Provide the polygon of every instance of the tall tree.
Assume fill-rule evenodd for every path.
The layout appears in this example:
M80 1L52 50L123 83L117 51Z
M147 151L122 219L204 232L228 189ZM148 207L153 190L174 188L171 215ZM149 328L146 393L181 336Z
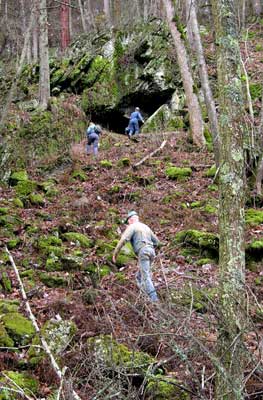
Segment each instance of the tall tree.
M70 42L69 22L69 7L68 3L66 3L62 2L60 6L60 11L61 31L61 49L64 51L68 46Z
M215 159L217 167L219 166L219 145L218 128L218 124L216 110L212 92L210 86L208 75L207 68L202 45L197 18L195 0L186 0L188 27L187 31L190 35L193 48L197 58L199 70L199 75L204 96L209 120L210 127L212 135Z
M188 108L190 124L191 131L194 143L198 146L201 147L205 145L205 141L203 131L203 125L202 116L200 108L197 97L193 90L194 85L192 75L188 64L187 53L179 32L173 20L174 18L174 11L170 0L163 0L163 4L166 12L167 20L171 33L174 43L177 55L177 59L181 74Z
M262 5L260 0L251 0L254 13L256 16L260 16L262 12Z
M83 31L85 34L87 31L86 22L85 18L84 11L83 7L82 2L83 1L79 0L78 1L81 17L81 19Z
M33 22L32 42L32 52L33 60L36 64L38 62L39 50L39 23L38 25L39 17L39 5L37 0L32 0L34 1L34 5Z
M220 246L220 258L219 262L220 282L219 294L221 313L220 329L218 337L218 351L223 368L218 368L217 377L216 399L243 400L243 389L244 355L243 338L245 326L245 271L244 234L244 203L245 191L244 134L243 130L245 125L242 119L245 114L242 91L241 72L241 61L236 22L237 20L234 10L234 0L212 0L212 7L214 17L217 47L217 61L220 116L219 120L220 142L220 162L219 185L220 195L219 218Z
M111 9L110 0L104 0L104 6L103 10L104 8L104 13L106 17L107 22L108 22L110 26L111 24Z
M50 96L50 81L49 60L49 56L48 33L48 28L47 7L46 0L39 0L39 18L40 38L39 43L40 63L40 67L39 90L39 104L42 109L47 109L48 103Z

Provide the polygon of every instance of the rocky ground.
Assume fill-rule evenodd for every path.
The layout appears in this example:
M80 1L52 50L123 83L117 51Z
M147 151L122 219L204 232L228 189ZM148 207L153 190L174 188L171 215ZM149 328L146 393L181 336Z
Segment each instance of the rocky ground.
M1 381L10 386L7 375L17 382L19 374L21 388L26 387L24 374L36 379L39 387L32 389L37 398L54 398L59 384L47 358L37 354L32 345L33 334L31 326L24 330L25 320L18 321L25 313L24 303L20 299L19 286L4 248L6 244L19 269L33 311L44 333L49 339L61 367L68 366L66 382L72 378L74 388L83 400L108 398L121 399L213 399L214 370L211 359L215 351L220 310L217 304L218 248L217 226L218 190L214 175L212 152L196 150L186 137L186 132L175 132L141 135L137 142L128 140L124 135L104 131L100 144L99 159L85 155L85 142L76 143L71 150L72 163L48 175L31 168L13 175L9 186L1 187L0 223L1 227L0 326L2 333L0 359L1 370L6 372ZM254 198L254 204L248 201L246 217L247 268L247 288L250 323L246 344L250 354L246 374L246 389L251 399L259 399L263 389L263 381L254 366L260 362L261 353L263 281L262 270L262 242L263 218L259 199ZM113 250L124 227L122 220L131 208L138 212L142 221L149 224L164 244L157 254L152 274L161 300L156 307L140 294L134 279L137 269L136 260L129 247L125 248L114 265L111 260ZM165 147L136 168L137 163L161 145L166 140ZM11 399L9 391L0 392L0 399ZM62 332L49 336L47 332L55 332L49 323ZM67 385L63 392L71 392Z

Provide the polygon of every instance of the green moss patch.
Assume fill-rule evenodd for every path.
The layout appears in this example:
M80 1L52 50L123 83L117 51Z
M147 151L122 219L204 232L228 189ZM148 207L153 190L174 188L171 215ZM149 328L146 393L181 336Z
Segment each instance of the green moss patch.
M16 391L6 390L1 390L0 397L1 400L12 400L19 399L22 397L15 393L20 387L28 398L38 394L39 385L38 381L31 376L27 373L23 372L7 371L2 371L9 379L5 378L7 377L0 378L0 382L3 386L8 387Z
M8 334L5 328L1 322L0 325L0 347L12 347L14 346L14 342L10 336Z
M21 171L17 171L12 173L9 179L9 183L11 186L15 186L21 181L28 181L29 179L27 172L28 171L22 170Z
M176 180L179 179L184 179L190 176L191 176L192 172L191 168L186 167L184 168L177 167L173 166L166 168L165 172L166 176L170 179Z
M217 288L208 288L210 289L205 288L201 289L197 287L188 287L179 291L171 291L171 301L183 307L188 307L192 306L194 310L200 313L204 313L211 309L213 302L217 295Z
M246 260L249 268L251 262L256 261L254 262L259 262L263 260L263 239L259 239L261 240L255 240L246 246Z
M155 360L154 358L145 353L136 351L129 350L129 348L123 344L120 344L111 337L107 335L101 335L96 337L88 339L87 344L90 351L94 353L95 362L101 365L101 367L108 370L109 368L113 371L117 371L121 372L137 374L144 376L147 372L148 368Z
M41 334L46 341L52 353L56 359L59 359L60 353L65 350L65 349L72 339L76 332L77 328L74 322L63 320L58 321L47 321L41 329ZM32 345L28 352L29 360L30 364L36 365L44 358L48 356L44 352L41 347L33 347L36 346L40 346L41 342L40 341L39 335L36 335L33 340Z
M253 209L249 209L245 211L245 220L248 225L256 226L257 225L263 224L263 211L261 210Z
M112 162L108 160L101 160L100 163L101 167L105 168L106 169L111 169L113 166Z
M190 395L177 386L181 384L176 379L168 377L161 375L156 375L150 377L146 386L146 390L145 391L147 399L152 400L190 400Z
M86 236L86 235L76 232L68 232L62 235L62 237L66 240L70 242L73 242L75 245L84 247L85 248L89 248L93 246L93 241Z
M199 250L200 253L204 255L206 254L210 257L218 259L219 245L219 236L211 233L194 230L186 230L180 232L176 234L175 238L175 242L187 247L192 247Z
M217 170L216 165L211 166L205 173L206 178L207 177L214 178Z
M23 345L28 344L30 341L35 332L32 322L19 313L15 312L6 314L1 318L4 326L9 335L14 341L15 343Z
M68 284L67 280L65 279L61 276L52 274L42 273L39 276L40 281L46 286L50 288L62 287L66 287Z

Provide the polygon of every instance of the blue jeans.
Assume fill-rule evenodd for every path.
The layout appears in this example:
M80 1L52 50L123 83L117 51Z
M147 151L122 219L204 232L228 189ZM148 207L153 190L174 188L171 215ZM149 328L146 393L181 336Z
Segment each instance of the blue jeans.
M147 293L151 300L151 301L155 302L158 301L158 297L154 286L151 277L151 265L153 261L155 256L155 252L153 247L149 246L144 246L140 251L138 256L139 262L139 266L140 270L137 272L136 276L136 280L139 287L143 292Z
M133 134L138 134L139 132L139 123L137 118L133 118L135 119L131 119L129 123L128 128L126 128L129 135L130 136L135 135Z
M95 158L98 154L98 150L99 136L94 132L87 136L87 144L86 151L87 149L87 154L90 154L91 152L91 147L93 144L93 151Z

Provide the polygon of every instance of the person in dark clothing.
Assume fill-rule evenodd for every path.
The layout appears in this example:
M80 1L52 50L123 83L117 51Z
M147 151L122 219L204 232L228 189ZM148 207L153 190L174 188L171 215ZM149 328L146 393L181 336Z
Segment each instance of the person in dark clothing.
M89 126L86 132L87 138L87 144L86 151L87 149L87 154L91 154L91 149L93 144L93 153L96 158L98 154L99 139L99 135L101 132L101 128L93 123L94 122L90 122Z
M140 112L140 111L139 107L136 107L134 112L131 113L130 118L129 124L125 131L131 139L131 136L138 134L139 134L139 121L143 123L144 123L144 120Z

